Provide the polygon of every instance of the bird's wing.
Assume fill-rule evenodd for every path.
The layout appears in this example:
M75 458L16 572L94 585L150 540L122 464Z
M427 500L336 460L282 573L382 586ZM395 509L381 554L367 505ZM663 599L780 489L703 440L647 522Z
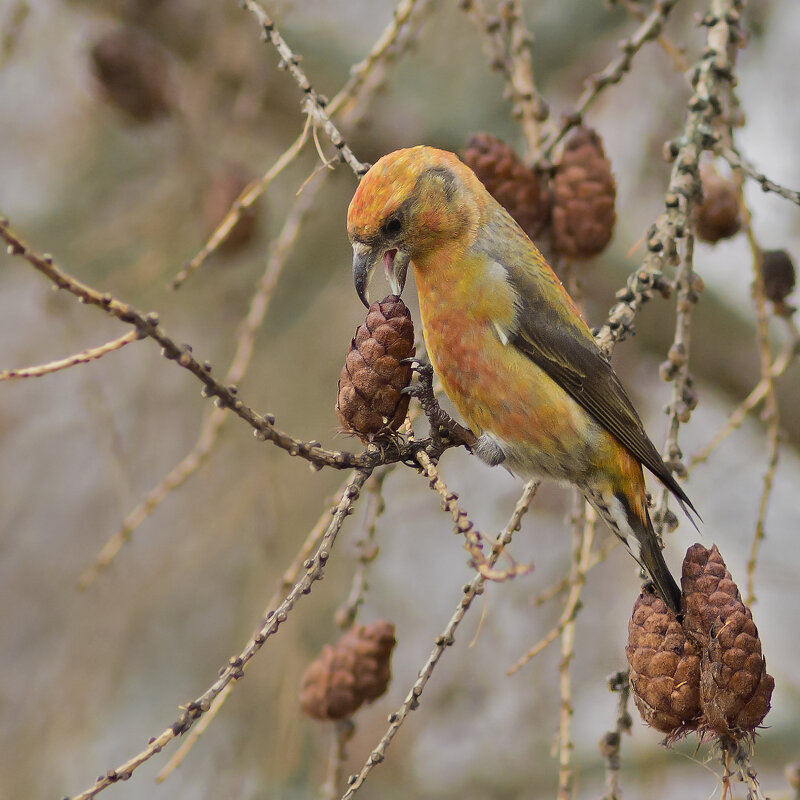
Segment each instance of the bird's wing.
M576 308L556 277L537 252L535 269L505 265L512 285L518 294L515 328L508 332L509 343L527 356L564 390L646 467L684 504L697 513L688 497L666 467L657 449L649 438L639 417L618 377L596 344L589 329L578 315Z

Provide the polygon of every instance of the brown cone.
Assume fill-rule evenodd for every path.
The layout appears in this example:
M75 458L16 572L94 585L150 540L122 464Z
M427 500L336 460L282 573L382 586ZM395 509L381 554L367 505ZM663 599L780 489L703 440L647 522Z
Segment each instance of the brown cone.
M320 720L339 720L350 716L365 702L372 702L386 692L391 676L391 653L396 643L394 625L383 619L366 626L355 626L342 636L336 646L324 645L321 654L307 669L302 678L300 699L302 710L310 717Z
M510 214L531 239L537 237L547 225L550 215L550 200L545 178L527 167L510 147L500 139L488 133L479 133L469 136L464 153L464 161L473 170L489 192Z
M229 166L214 174L203 195L202 215L206 236L210 236L229 211L232 205L255 176L240 167ZM244 210L242 215L219 247L221 251L234 252L246 246L252 239L256 232L257 227L256 204Z
M704 167L701 171L703 194L703 200L697 209L697 223L696 228L697 236L702 240L713 244L722 239L729 238L738 233L741 227L739 208L739 192L734 182L721 177L713 167Z
M675 739L697 728L700 714L700 659L697 649L687 639L680 623L660 598L651 591L646 590L637 598L628 627L628 642L626 654L630 667L630 679L635 703L644 721L652 727Z
M389 295L382 302L371 304L364 324L358 327L349 349L339 380L336 411L340 421L347 431L357 434L364 441L389 430L396 431L404 421L410 398L400 391L410 384L412 370L409 364L399 362L414 355L414 330L409 310L398 296Z
M762 255L762 271L766 296L773 304L776 313L786 316L791 315L795 309L784 302L794 288L796 280L795 268L790 256L783 250L765 251Z
M702 648L700 691L703 710L702 729L711 731L721 737L741 738L752 734L769 711L774 679L767 672L758 634L750 609L745 606L716 546L709 550L696 543L687 552L683 567L682 583L686 610L684 624L688 637Z
M601 139L593 129L579 126L567 140L561 161L556 170L553 182L552 245L556 251L569 258L588 258L602 252L612 236L616 217L615 210L616 186L609 161L605 155Z
M92 70L103 88L107 100L114 106L138 122L147 122L169 113L174 105L174 90L170 78L166 56L160 46L147 35L133 28L123 28L104 35L91 49Z

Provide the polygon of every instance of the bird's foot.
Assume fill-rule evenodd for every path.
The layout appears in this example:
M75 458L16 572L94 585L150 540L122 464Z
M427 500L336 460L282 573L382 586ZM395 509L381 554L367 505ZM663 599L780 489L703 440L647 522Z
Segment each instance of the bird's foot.
M436 447L441 448L443 437L463 444L470 450L477 440L473 433L453 419L438 403L433 388L434 371L430 363L421 361L416 356L400 361L411 365L412 370L418 374L418 381L403 389L401 392L417 399L430 424L430 431L429 435Z

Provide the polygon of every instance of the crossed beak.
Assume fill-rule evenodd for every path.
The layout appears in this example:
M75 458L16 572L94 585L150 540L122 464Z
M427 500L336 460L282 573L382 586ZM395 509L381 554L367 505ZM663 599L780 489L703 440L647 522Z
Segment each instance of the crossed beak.
M386 249L374 248L365 243L356 241L353 245L353 274L354 284L358 295L364 305L369 308L368 283L379 261L383 262L384 268L392 293L399 296L402 292L405 284L410 257L405 251L395 248Z

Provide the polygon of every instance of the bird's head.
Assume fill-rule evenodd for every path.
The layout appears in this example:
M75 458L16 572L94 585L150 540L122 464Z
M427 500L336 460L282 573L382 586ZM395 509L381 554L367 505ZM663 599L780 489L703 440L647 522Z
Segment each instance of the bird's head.
M479 182L470 169L452 153L424 146L418 146L393 152L376 162L362 180L349 206L347 221L348 234L354 250L353 274L356 290L363 303L368 306L367 289L370 277L378 264L383 263L393 293L399 295L403 290L409 263L423 258L437 248L444 246L478 227L480 214L473 182Z

